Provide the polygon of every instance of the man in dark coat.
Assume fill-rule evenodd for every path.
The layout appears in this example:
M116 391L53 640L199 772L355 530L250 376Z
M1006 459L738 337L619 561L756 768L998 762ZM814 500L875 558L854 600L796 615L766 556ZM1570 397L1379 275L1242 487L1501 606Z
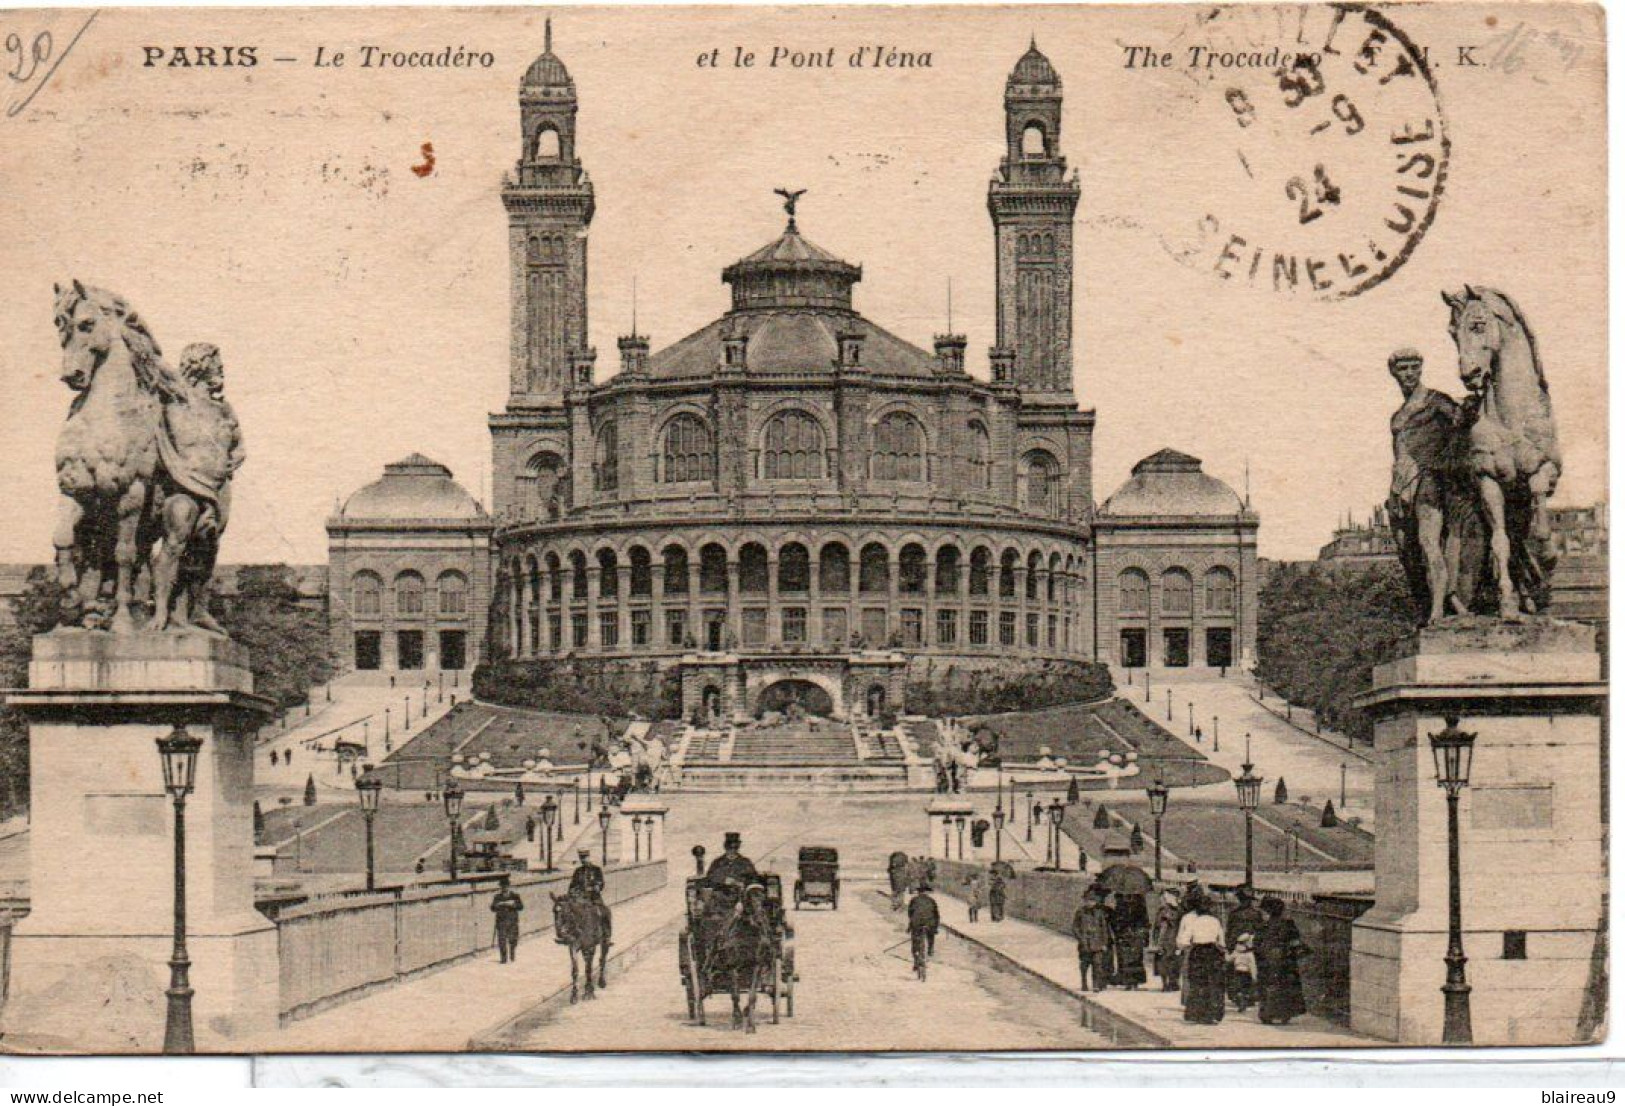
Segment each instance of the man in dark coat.
M927 882L921 885L918 892L908 904L908 927L911 939L923 941L926 957L934 956L934 942L940 922L939 908L931 892L931 884Z
M511 888L507 875L500 879L499 889L493 898L490 907L495 916L496 941L499 953L499 962L507 963L515 959L520 936L519 917L524 908L523 899Z
M1256 937L1262 930L1265 923L1265 915L1256 904L1254 891L1249 887L1244 886L1237 891L1237 907L1229 914L1225 924L1225 945L1228 952L1234 953L1243 934L1252 934ZM1232 970L1226 969L1226 990L1231 1000L1238 1009L1245 1009L1251 1004L1253 987Z
M1004 876L998 865L994 865L991 871L988 894L991 921L1000 922L1004 920L1004 915L1007 891Z
M602 896L605 885L605 878L602 869L591 861L591 849L583 847L578 849L578 866L572 874L569 886L569 893L586 897L596 905L606 939L611 933L612 914Z
M741 854L742 836L736 832L726 832L724 838L724 852L711 862L705 877L706 884L711 887L718 888L731 884L735 885L735 889L742 892L745 887L760 881L760 876L752 862Z
M1110 915L1105 902L1106 894L1105 889L1097 886L1091 888L1082 904L1074 914L1072 932L1077 944L1081 983L1081 989L1099 991L1105 990L1108 982L1111 944Z

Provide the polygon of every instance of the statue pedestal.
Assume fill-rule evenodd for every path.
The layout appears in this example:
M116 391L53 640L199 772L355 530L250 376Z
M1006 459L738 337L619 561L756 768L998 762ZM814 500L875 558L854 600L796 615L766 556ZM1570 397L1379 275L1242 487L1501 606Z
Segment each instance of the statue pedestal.
M1458 716L1460 729L1476 735L1469 785L1460 798L1462 922L1475 1044L1573 1044L1598 1037L1603 1030L1583 1025L1596 967L1605 885L1600 714L1606 694L1591 627L1542 618L1520 622L1463 617L1420 631L1410 654L1373 669L1373 688L1360 699L1376 723L1376 904L1354 924L1351 966L1351 1027L1361 1033L1409 1045L1437 1045L1442 1040L1444 964L1448 935L1447 796L1437 784L1429 737L1446 729L1446 715Z
M13 933L11 994L4 1012L6 1046L19 1049L138 1052L161 1051L173 931L173 811L155 742L178 724L202 740L194 790L186 801L187 946L190 957L195 1032L199 1049L229 1049L231 1040L277 1026L278 965L275 927L254 907L253 734L272 707L253 693L246 653L231 641L199 633L158 633L117 636L101 631L61 629L35 638L29 688L9 698L29 719L31 754L30 912Z

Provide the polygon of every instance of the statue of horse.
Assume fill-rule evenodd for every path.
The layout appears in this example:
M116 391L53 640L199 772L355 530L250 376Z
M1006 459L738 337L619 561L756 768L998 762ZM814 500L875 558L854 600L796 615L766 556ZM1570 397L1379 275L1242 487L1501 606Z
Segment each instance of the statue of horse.
M56 461L61 497L53 540L59 579L69 596L68 607L87 617L99 612L104 581L110 574L115 577L110 628L117 634L135 630L131 606L133 586L156 536L153 494L161 467L159 440L164 402L184 396L183 384L162 360L160 348L133 308L122 297L75 282L55 288L55 322L63 350L61 378L76 394L58 438Z
M1468 285L1460 295L1441 293L1451 310L1450 331L1457 347L1460 377L1469 394L1465 411L1470 473L1477 486L1479 503L1490 538L1488 569L1496 590L1495 613L1510 619L1543 611L1550 600L1550 576L1555 563L1546 504L1561 473L1561 459L1549 392L1532 333L1515 303L1501 291Z
M568 947L571 959L571 1004L577 1003L581 993L580 980L584 974L584 996L586 1000L596 999L596 989L607 988L607 962L610 944L610 931L605 922L607 908L587 894L573 890L562 896L551 894L553 904L555 941ZM595 958L597 965L597 979L595 988L594 969Z

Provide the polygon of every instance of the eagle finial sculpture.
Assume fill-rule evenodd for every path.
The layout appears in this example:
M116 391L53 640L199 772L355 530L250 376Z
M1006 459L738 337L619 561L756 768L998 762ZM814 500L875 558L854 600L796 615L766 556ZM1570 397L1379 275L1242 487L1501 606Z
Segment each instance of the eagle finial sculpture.
M800 197L806 193L807 189L792 190L785 188L775 188L775 193L784 199L784 208L789 218L787 229L793 233L796 229L796 207Z

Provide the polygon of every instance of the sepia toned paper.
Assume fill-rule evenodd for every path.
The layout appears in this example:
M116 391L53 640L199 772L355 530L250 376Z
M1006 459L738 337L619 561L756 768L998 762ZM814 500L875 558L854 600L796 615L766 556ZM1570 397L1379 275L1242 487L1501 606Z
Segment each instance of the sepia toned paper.
M0 835L0 1047L22 1053L1098 1050L1592 1044L1605 1038L1607 485L1604 17L1586 4L18 10L0 16L2 381L0 574L9 691Z

